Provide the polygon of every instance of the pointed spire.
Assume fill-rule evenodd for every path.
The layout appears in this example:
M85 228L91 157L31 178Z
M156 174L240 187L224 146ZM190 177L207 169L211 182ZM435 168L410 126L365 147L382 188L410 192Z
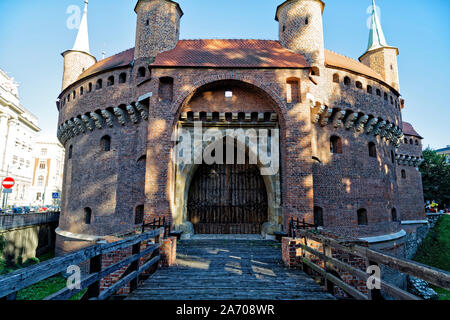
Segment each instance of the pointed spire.
M72 50L81 51L90 54L88 31L87 12L88 0L85 0L85 6L78 33L74 46Z
M388 47L381 25L379 18L379 16L376 9L375 0L372 0L372 10L371 27L369 37L368 49L366 50L369 51L374 50L383 47Z

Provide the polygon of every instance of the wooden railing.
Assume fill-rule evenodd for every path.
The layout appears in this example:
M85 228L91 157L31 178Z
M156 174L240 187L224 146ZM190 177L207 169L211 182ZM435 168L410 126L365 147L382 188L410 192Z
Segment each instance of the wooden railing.
M106 299L130 283L130 292L136 289L141 275L151 267L155 265L160 259L159 252L160 244L160 239L165 231L161 228L154 230L111 243L97 244L68 254L64 256L55 258L8 274L0 277L0 298L7 300L15 300L18 291L48 278L62 273L66 273L68 266L79 265L85 262L89 262L89 273L81 278L81 282L78 289L71 289L67 287L45 298L44 300L65 300L70 298L81 291L88 289L82 299L99 300L104 300ZM126 249L132 247L131 255L109 266L102 268L102 256L109 253ZM110 287L102 291L100 289L100 283L102 279L123 268L129 266L120 279ZM147 247L141 251L142 245L146 243ZM140 265L141 260L145 260L149 256L151 257Z
M333 253L340 252L363 259L366 266L375 265L388 267L402 273L407 274L426 281L438 287L450 290L450 273L439 269L423 265L413 261L399 258L349 242L345 242L321 235L316 232L308 230L296 229L299 242L295 245L302 249L301 256L299 257L303 270L309 274L319 275L324 282L326 288L330 293L334 293L334 286L338 287L352 297L359 300L372 300L380 297L380 290L367 290L367 295L353 286L339 278L339 273L348 273L365 283L371 275L364 271L334 257ZM393 297L402 300L420 300L420 298L381 279L380 280L381 290Z
M161 228L165 229L164 230L164 237L168 237L171 231L171 224L167 222L165 217L161 218L162 217L158 217L158 219L154 218L152 222L142 224L142 233L146 232L146 230L153 230Z

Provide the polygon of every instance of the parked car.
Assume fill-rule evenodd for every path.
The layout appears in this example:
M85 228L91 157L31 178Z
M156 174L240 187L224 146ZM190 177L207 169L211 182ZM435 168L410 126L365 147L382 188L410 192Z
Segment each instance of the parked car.
M25 206L23 207L24 213L26 213L27 214L31 212L31 207L29 206Z
M12 213L17 214L24 214L25 212L23 208L21 207L13 207L12 209Z
M46 207L40 207L39 210L40 213L44 213L48 211L48 208Z

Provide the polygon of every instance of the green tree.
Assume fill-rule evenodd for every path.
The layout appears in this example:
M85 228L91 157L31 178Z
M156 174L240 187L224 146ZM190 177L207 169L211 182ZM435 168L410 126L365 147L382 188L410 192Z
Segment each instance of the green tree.
M437 154L434 150L426 149L423 153L424 161L419 168L422 175L424 194L425 200L434 200L439 204L441 208L445 205L450 205L450 164L447 160L446 156Z

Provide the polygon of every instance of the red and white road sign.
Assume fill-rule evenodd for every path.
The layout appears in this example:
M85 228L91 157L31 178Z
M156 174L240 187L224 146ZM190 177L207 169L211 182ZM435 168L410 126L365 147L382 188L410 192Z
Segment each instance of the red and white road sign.
M15 184L15 180L13 178L9 177L8 177L4 179L2 183L3 188L7 189L11 189Z

